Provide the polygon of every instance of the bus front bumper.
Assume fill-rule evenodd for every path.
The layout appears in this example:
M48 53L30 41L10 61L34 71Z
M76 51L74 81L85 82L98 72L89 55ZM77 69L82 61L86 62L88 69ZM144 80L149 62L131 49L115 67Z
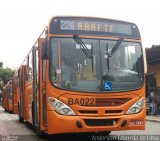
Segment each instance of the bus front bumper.
M136 114L127 115L113 116L103 116L99 117L83 116L67 116L61 115L57 113L54 111L47 111L47 134L51 134L68 133L75 133L94 132L107 131L126 130L144 130L145 128L145 110L143 109L140 113Z

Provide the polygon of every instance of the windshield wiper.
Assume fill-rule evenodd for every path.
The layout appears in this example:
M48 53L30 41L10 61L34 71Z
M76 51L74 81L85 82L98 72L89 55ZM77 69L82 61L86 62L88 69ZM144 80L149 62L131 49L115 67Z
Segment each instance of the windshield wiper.
M108 46L108 42L106 46L106 52L107 62L108 72L109 70L109 60L110 56Z
M108 73L110 69L109 67L110 59L109 61L110 57L114 56L113 55L119 47L121 43L124 39L122 38L120 38L116 43L112 49L113 50L109 51L108 44L107 42L106 49L105 53L106 51L106 57L107 61Z
M91 58L93 55L86 46L78 35L73 35L73 39L77 42L78 45L79 43L80 47L84 53L88 58Z
M119 47L121 43L124 39L122 38L120 38L116 43L112 49L111 52L110 56L111 55L112 56L116 51Z

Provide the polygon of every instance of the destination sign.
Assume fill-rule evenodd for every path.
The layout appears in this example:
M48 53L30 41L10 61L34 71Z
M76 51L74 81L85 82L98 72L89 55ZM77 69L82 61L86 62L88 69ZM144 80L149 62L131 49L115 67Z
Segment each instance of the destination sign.
M137 37L140 38L138 30L136 25L125 22L122 22L113 20L109 20L92 18L79 18L67 17L69 18L63 17L60 17L53 19L51 23L50 32L53 34L76 34L95 35L103 35L120 36L133 37L133 38Z

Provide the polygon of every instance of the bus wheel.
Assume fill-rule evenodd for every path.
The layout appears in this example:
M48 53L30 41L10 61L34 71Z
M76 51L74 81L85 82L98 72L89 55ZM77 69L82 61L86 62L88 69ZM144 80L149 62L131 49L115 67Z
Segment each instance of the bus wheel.
M42 131L38 128L36 128L35 131L36 131L36 135L40 138L45 138L46 135L45 132Z
M20 110L20 106L18 102L18 110L19 114L18 112L19 122L21 123L25 122L24 121L22 117L21 116Z
M19 122L22 123L24 122L23 118L19 116Z

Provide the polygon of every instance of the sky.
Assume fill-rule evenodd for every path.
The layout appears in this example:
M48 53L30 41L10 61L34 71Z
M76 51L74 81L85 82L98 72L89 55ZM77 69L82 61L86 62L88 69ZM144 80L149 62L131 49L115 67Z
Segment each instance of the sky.
M5 67L9 67L13 69L18 68L21 64L39 35L42 31L47 25L50 18L54 16L83 16L98 17L128 21L137 24L141 34L143 47L150 47L153 45L160 45L160 0L78 0L17 0L0 0L0 59L4 64Z

